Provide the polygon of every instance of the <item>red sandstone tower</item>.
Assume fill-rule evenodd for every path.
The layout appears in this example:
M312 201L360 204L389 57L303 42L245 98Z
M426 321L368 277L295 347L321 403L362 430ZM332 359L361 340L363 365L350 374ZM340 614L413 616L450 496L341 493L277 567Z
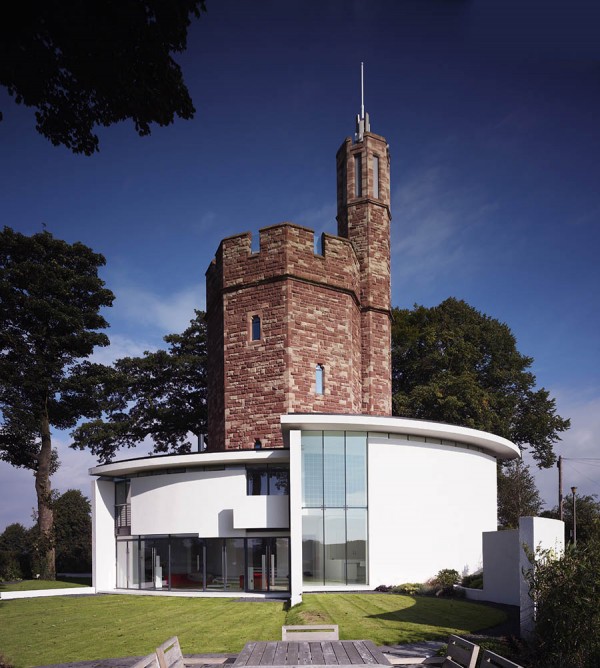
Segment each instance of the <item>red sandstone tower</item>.
M322 254L314 253L314 232L286 222L260 230L260 251L252 254L250 232L223 239L207 273L208 377L208 448L213 451L254 448L257 438L263 447L283 446L279 416L288 413L317 413L391 415L390 219L389 153L385 139L370 132L368 117L358 119L355 141L347 137L337 153L338 236L322 235Z

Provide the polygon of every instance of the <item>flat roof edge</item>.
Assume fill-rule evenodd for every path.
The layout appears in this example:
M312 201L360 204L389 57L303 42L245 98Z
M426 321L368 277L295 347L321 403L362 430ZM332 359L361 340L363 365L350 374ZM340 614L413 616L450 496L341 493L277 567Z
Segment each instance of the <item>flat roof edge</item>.
M208 452L154 456L150 456L113 462L108 464L101 464L87 470L90 476L124 476L132 473L173 468L212 466L232 464L240 464L273 460L287 461L289 457L289 450L284 448L235 450L220 452Z
M297 429L312 430L336 430L379 432L391 434L404 434L450 440L476 447L500 459L514 459L521 456L521 452L518 446L507 439L487 432L471 428L430 421L388 416L353 415L335 414L287 414L279 417L283 430Z

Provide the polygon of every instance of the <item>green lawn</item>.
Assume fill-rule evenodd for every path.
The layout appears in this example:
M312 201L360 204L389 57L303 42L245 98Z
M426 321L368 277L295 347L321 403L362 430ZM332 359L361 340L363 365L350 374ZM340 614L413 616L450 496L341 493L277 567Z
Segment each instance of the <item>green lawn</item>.
M505 614L495 609L462 601L380 594L313 594L304 596L304 603L286 612L282 602L241 602L231 599L190 598L108 595L81 597L58 597L4 601L0 601L0 652L18 668L48 664L115 657L145 655L171 635L178 635L184 653L239 653L246 640L273 640L281 637L281 626L285 624L330 622L339 624L341 638L370 638L377 644L392 644L405 641L447 637L449 632L467 633L502 622Z

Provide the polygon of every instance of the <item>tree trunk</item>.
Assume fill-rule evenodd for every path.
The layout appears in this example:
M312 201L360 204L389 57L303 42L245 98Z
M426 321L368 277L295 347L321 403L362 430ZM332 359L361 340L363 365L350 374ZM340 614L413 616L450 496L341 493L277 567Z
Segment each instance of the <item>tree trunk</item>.
M50 478L51 472L51 459L52 453L50 427L47 411L45 411L42 418L41 427L41 447L38 457L38 465L35 477L35 483L38 505L38 527L39 531L38 544L39 574L42 579L54 580L56 576L55 569L55 556L53 522L53 515Z

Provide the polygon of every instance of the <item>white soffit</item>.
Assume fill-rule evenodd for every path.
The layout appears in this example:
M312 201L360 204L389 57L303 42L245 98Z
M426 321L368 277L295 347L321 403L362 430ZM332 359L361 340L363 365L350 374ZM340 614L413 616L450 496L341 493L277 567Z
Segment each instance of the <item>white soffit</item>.
M220 452L206 452L181 455L160 455L119 461L94 467L89 469L89 475L125 476L134 473L175 468L189 468L209 466L225 466L252 463L273 463L286 462L290 459L288 449L277 448L279 449L239 450Z
M506 439L484 431L442 423L398 417L387 417L360 415L326 414L287 414L280 417L282 428L287 431L291 429L310 430L336 430L377 432L392 436L405 434L453 441L478 448L500 459L512 459L520 457L520 450L517 445Z

